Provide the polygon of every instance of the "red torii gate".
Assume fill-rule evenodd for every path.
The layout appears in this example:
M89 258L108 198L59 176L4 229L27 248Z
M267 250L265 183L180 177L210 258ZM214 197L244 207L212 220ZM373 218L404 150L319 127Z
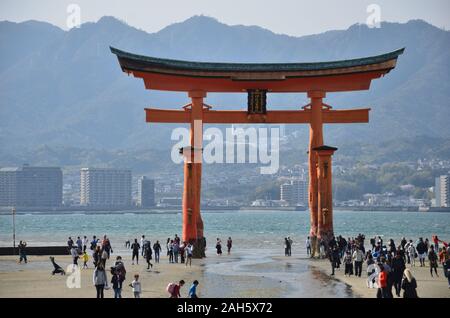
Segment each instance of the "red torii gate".
M309 163L309 198L311 229L310 234L313 244L313 257L317 249L319 241L323 240L326 244L333 236L332 174L331 157L336 148L325 146L323 140L323 124L348 123L366 123L369 119L369 108L341 110L334 110L322 101L327 92L368 90L372 80L383 76L395 68L398 56L403 53L404 49L397 50L386 54L358 59L328 62L308 63L245 64L241 63L208 63L163 59L129 53L111 47L111 52L116 55L123 71L143 79L146 89L187 92L192 101L181 110L171 110L146 108L146 121L164 123L190 123L190 146L181 150L185 158L184 170L183 221L182 240L195 244L195 257L204 257L204 247L203 224L200 211L202 139L203 123L232 124L310 124ZM203 102L208 92L246 92L248 96L247 111L226 110L222 111L214 110ZM266 110L266 93L306 92L311 103L298 110Z

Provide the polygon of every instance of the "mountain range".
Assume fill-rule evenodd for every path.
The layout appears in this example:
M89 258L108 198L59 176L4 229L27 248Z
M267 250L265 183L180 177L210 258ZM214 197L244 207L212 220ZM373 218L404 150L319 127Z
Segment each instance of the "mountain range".
M328 94L325 102L337 109L371 106L370 124L326 126L325 142L339 147L343 144L385 142L399 138L443 140L450 139L450 33L420 20L413 20L406 23L382 23L380 28L372 28L357 23L345 30L335 30L310 36L296 37L278 34L256 26L226 25L210 17L195 16L185 21L170 25L155 33L149 33L135 28L113 17L103 17L98 22L81 24L81 27L65 31L45 22L31 21L16 23L5 21L0 22L0 148L4 154L20 154L38 147L72 147L84 149L153 149L168 153L172 144L170 134L175 125L150 125L145 122L144 107L179 108L189 101L185 94L145 90L141 80L126 76L120 69L116 58L109 50L110 46L134 53L157 57L210 62L308 62L346 59L377 55L405 47L405 53L399 58L397 67L383 78L374 81L369 91ZM307 103L306 94L268 94L268 109L296 109ZM246 96L242 94L210 94L205 102L219 109L246 108ZM307 126L294 125L288 131L298 130L306 133ZM306 145L309 140L305 137L297 142Z

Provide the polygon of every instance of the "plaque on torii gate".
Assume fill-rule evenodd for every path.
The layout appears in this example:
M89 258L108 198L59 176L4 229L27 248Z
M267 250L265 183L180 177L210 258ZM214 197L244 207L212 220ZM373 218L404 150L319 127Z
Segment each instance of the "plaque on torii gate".
M182 240L194 244L194 257L204 257L204 248L203 223L200 210L202 139L203 123L214 124L310 124L309 159L309 184L310 234L313 244L313 257L321 239L326 245L333 236L333 215L331 177L331 156L336 148L325 146L323 139L323 124L368 123L370 108L335 110L323 102L327 92L334 92L368 90L372 80L382 77L395 67L399 55L403 53L404 48L386 54L356 59L328 62L304 63L214 63L173 60L138 55L122 51L111 47L111 52L116 55L123 71L144 80L145 89L183 92L187 92L192 102L178 110L173 110L150 108L145 109L147 122L168 123L190 123L190 145L180 150L184 157L184 184L182 210L183 219ZM215 110L203 102L208 92L248 93L247 110ZM266 101L267 93L307 93L310 103L296 110L276 110L268 109Z

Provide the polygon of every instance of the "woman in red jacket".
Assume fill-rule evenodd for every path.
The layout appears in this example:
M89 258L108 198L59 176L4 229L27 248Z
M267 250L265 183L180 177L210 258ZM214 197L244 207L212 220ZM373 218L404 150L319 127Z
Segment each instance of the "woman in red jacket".
M378 264L380 271L379 269L378 279L377 286L378 284L377 297L378 298L390 298L388 297L387 286L387 282L388 274L385 270L384 272L384 267L382 264Z

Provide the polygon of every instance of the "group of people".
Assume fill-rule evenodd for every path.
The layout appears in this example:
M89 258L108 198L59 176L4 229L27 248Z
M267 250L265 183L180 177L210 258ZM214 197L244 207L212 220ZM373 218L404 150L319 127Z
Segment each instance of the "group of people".
M97 267L101 262L105 267L106 261L110 256L113 251L109 238L105 234L101 240L94 235L91 241L85 235L82 240L78 235L76 242L73 241L72 237L69 237L67 243L69 253L72 257L73 261L73 265L78 266L78 259L81 258L83 262L83 268L88 268L88 264L89 256L87 252L88 245L91 251L92 251L92 255L94 267Z
M420 266L425 266L425 261L427 257L432 278L434 272L437 277L438 275L437 271L438 263L442 264L445 275L448 279L450 289L450 262L449 255L450 249L447 243L440 240L434 235L432 239L434 244L430 244L428 239L419 238L416 242L402 238L400 244L396 245L393 239L390 239L386 245L381 236L370 238L371 249L366 252L364 243L365 239L365 235L359 234L356 238L348 238L347 240L341 236L335 237L328 243L328 249L327 254L331 264L332 270L331 276L335 274L335 269L344 263L344 275L361 277L362 269L362 265L365 261L367 266L368 286L373 286L376 280L378 286L377 297L384 298L393 298L392 287L394 287L396 295L400 298L402 289L404 298L413 298L417 297L417 283L410 269L405 267L408 263L411 267L415 266L415 260L418 256L420 262ZM310 249L310 243L307 238L306 249ZM444 245L439 247L439 242Z
M180 261L181 264L185 264L185 266L192 266L192 260L194 249L193 244L186 242L181 242L180 236L179 238L177 234L175 234L174 238L168 238L166 243L167 255L170 263L177 263Z
M216 247L215 245L216 250L216 254L220 256L222 255L222 242L220 238L217 238L216 241ZM228 237L227 242L227 251L228 255L230 255L232 246L232 241L231 237Z

